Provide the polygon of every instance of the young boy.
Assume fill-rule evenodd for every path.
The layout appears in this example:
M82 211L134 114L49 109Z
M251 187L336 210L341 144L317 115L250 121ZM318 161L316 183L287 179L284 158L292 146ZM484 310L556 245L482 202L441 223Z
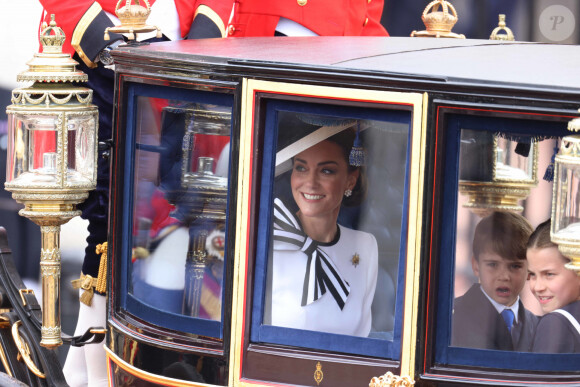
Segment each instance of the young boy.
M479 284L475 284L462 296L455 299L452 320L452 346L499 350L530 351L537 320L536 316L524 308L519 296L527 277L526 247L528 239L533 230L528 221L520 215L507 212L495 212L480 221L475 230L473 244L472 268L475 275L479 280Z

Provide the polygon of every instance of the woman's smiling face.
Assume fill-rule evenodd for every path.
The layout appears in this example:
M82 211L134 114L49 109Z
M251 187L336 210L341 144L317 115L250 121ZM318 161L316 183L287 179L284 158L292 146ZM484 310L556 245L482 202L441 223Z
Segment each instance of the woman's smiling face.
M358 176L358 171L350 172L341 147L336 143L326 140L315 145L305 150L294 157L291 178L292 193L303 217L312 217L321 218L332 216L336 220L345 190L351 189L355 186Z
M557 247L547 247L545 248L529 248L527 251L529 285L532 292L540 304L541 308L544 313L549 313L579 299L580 295L580 279L574 271L565 268L565 260L559 251Z

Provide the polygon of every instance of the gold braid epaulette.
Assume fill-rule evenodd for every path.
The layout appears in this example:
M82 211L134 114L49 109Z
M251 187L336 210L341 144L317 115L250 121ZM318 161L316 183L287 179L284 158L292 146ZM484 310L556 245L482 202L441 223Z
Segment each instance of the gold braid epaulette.
M91 307L94 291L105 294L107 286L106 275L107 277L107 241L102 244L97 245L96 249L96 253L101 255L99 270L97 278L87 275L81 274L80 278L71 282L74 289L83 289L84 291L80 298L81 302Z

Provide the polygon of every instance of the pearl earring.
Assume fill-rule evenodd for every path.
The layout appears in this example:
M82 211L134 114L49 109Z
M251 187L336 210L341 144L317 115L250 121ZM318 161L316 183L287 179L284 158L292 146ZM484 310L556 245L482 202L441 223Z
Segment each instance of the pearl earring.
M352 194L352 190L348 189L346 191L345 189L344 196L346 197L350 197Z

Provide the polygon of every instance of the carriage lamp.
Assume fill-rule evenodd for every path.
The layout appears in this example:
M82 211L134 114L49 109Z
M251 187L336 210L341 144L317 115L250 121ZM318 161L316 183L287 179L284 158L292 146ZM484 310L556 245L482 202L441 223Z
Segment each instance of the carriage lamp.
M411 37L424 37L447 38L454 38L465 39L465 35L454 33L451 30L458 20L458 15L453 5L449 2L445 0L433 0L425 8L421 17L426 29L422 31L414 31L411 33Z
M194 104L187 106L169 106L164 108L164 114L183 118L184 134L179 144L182 152L180 178L180 182L162 185L171 189L165 191L165 198L175 206L174 217L181 220L189 231L189 242L185 268L185 281L182 314L199 318L204 278L208 270L220 277L223 269L226 209L227 199L231 113L227 108L211 105ZM182 122L181 119L172 119L167 122ZM222 316L211 316L213 320Z
M469 198L463 206L476 214L483 217L494 211L506 211L521 212L524 208L518 203L530 194L531 189L537 185L537 144L530 140L520 139L520 143L516 140L485 131L463 129L461 134L459 180L459 191Z
M12 91L11 104L6 110L8 118L8 139L7 168L5 188L17 202L25 204L19 213L41 227L41 255L40 259L42 286L42 312L41 345L50 348L62 345L60 318L60 278L61 274L60 239L60 226L79 214L76 205L88 198L88 192L95 188L96 180L97 135L98 115L97 107L91 103L93 90L73 84L87 81L87 75L76 69L77 62L61 51L65 36L63 30L57 26L52 14L50 25L44 23L40 36L43 52L35 54L32 60L28 62L29 69L16 76L19 82L33 82L30 87L17 88Z
M562 138L559 152L555 158L555 165L552 206L551 240L558 245L558 249L564 255L572 260L566 267L580 273L580 135L569 135ZM576 132L580 131L580 117L569 122L568 129Z

